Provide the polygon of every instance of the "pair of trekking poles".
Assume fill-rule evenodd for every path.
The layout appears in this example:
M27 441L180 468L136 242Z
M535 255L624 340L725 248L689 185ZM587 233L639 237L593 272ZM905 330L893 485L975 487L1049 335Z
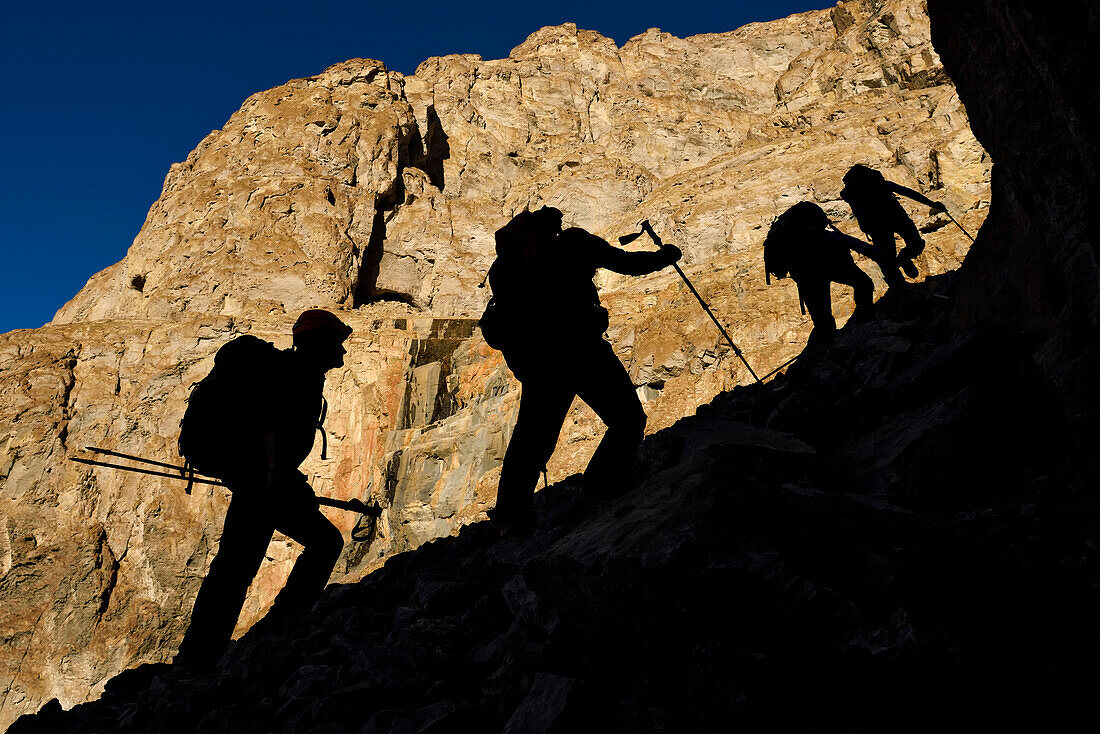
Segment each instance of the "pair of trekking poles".
M146 465L175 471L175 473L147 468L143 468L79 457L70 457L70 461L81 464L118 469L135 473L186 481L198 484L227 487L224 481L204 475L196 476L192 468L149 459L142 457L96 447L85 447L86 451L96 455L105 455L137 462ZM367 517L376 519L381 516L382 508L376 503L367 504L357 499L345 500L317 496L316 501L321 505L359 513Z

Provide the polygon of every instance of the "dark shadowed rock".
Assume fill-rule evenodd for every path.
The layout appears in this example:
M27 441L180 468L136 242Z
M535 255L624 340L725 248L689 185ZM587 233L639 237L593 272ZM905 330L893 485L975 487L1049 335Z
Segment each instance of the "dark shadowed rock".
M1100 94L1093 74L1095 38L1100 31L1100 4L1093 0L1072 0L1051 6L981 0L959 3L948 0L928 0L934 43L966 106L974 133L995 160L992 178L992 207L961 272L957 317L963 324L1000 323L1014 330L1037 333L1044 342L1037 361L1062 394L1061 399L1075 423L1096 436L1098 403L1095 387L1100 329L1100 262L1097 235L1100 216L1095 200L1100 122Z

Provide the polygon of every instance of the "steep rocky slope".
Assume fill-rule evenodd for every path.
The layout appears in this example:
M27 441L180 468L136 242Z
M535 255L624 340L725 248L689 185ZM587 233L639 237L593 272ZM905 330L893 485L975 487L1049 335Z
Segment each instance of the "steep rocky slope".
M428 60L410 78L388 71L378 62L357 59L254 96L166 177L164 189L125 259L94 277L46 328L0 335L0 461L0 638L0 724L57 696L67 707L96 696L119 670L171 656L216 543L226 499L219 491L183 495L177 483L76 467L65 460L90 444L170 460L189 385L207 372L218 345L247 331L284 345L299 308L335 307L355 329L347 368L328 381L330 460L311 459L306 468L321 493L378 500L386 512L368 541L349 543L336 580L354 582L392 556L477 521L493 500L499 463L514 419L517 385L473 327L488 292L477 287L492 257L492 232L523 207L556 204L576 223L610 238L632 230L643 217L685 250L685 267L761 374L799 353L809 330L790 285L764 286L758 248L771 217L802 197L819 201L849 233L856 230L838 196L841 174L854 162L871 163L899 181L945 201L967 229L977 230L989 204L990 160L969 130L967 116L929 41L928 21L920 1L856 2L725 33L680 39L652 30L622 45L570 25L539 30L502 61L455 55ZM671 274L641 280L602 275L599 286L613 315L609 336L645 398L652 434L748 378L692 297ZM930 244L919 265L927 276L952 270L964 259L967 243L947 220L910 207ZM575 406L549 472L553 481L582 467L603 427L584 406ZM278 539L248 602L240 633L261 615L297 551ZM837 315L851 308L838 288ZM332 516L350 536L352 519Z
M537 494L541 528L531 539L501 541L487 521L394 557L358 584L331 586L314 612L276 631L249 632L213 672L149 664L111 680L102 699L65 712L56 701L15 725L13 732L65 731L332 732L787 731L913 731L1035 727L1060 731L1087 714L1095 688L1099 575L1096 498L1065 435L1068 428L1030 354L1011 330L987 327L961 334L950 327L950 305L908 293L886 296L879 322L844 328L834 348L804 353L788 374L764 386L739 387L646 441L640 456L653 472L644 485L613 503L582 498L572 479ZM1002 370L991 378L985 367L993 357Z

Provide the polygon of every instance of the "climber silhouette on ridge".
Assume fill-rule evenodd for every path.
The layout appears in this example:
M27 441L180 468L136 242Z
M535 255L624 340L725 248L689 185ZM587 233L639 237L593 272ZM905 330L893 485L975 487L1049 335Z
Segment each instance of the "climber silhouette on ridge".
M276 529L305 547L262 624L275 626L292 614L308 611L321 594L343 548L342 534L320 511L317 498L298 466L310 455L317 430L321 429L327 405L323 397L325 373L344 365L344 342L353 331L331 312L317 309L303 312L293 327L293 348L287 351L247 334L224 345L216 355L214 371L194 388L181 428L180 452L197 471L220 478L233 491L218 550L196 599L189 627L173 662L198 668L214 665L226 649L241 612L249 586L259 569Z
M870 239L876 251L872 256L882 271L888 286L902 285L905 281L899 269L910 278L917 278L919 272L913 260L923 252L925 244L914 223L899 202L895 195L904 196L928 206L935 212L946 211L945 207L914 190L889 181L880 172L862 164L855 164L843 177L844 187L839 195L850 205L860 228ZM900 234L906 244L901 253L897 252L895 233Z
M635 452L644 435L646 416L628 373L602 336L608 325L608 312L601 306L593 278L599 267L629 275L646 275L678 262L682 252L671 244L650 252L627 252L580 228L562 229L562 211L545 206L535 212L523 211L495 233L497 257L487 276L493 295L480 323L487 344L502 351L508 365L522 386L519 414L503 463L496 506L489 515L505 537L526 535L534 530L533 494L539 475L549 460L574 396L584 400L608 427L583 476L583 493L612 498L632 487L631 468Z
M812 202L802 201L783 212L772 224L764 243L764 256L766 273L781 279L790 275L797 285L800 300L808 311L814 324L809 340L810 345L832 343L837 327L831 308L830 284L834 282L851 286L854 290L855 309L851 318L855 323L874 319L873 282L853 261L851 249L874 258L873 247L834 228L822 208Z

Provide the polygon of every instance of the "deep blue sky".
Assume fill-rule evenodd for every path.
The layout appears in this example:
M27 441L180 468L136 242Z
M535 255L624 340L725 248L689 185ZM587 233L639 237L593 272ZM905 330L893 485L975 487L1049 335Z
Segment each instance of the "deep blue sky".
M652 26L680 36L732 30L746 23L829 6L829 0L693 2L523 2L351 2L335 0L315 6L283 0L244 2L52 2L24 0L6 3L0 18L0 81L2 155L0 159L0 247L5 260L0 269L0 331L41 326L98 271L123 257L158 194L170 164L182 160L207 133L220 127L249 95L296 78L313 75L332 64L353 57L379 58L392 68L409 74L429 56L465 52L500 59L539 27L572 21L610 37L620 45Z

